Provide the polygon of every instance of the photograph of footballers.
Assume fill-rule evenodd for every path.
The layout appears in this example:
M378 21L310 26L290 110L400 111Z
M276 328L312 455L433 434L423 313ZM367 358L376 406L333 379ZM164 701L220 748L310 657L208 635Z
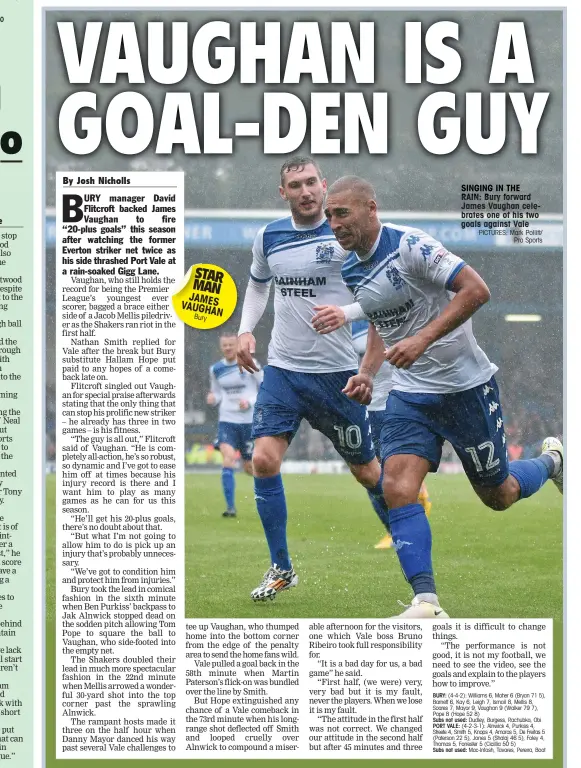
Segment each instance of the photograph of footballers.
M51 10L46 19L47 529L47 590L55 593L55 360L56 172L179 171L184 177L184 274L195 264L214 264L228 272L236 284L238 303L230 319L212 331L184 326L184 496L183 557L186 618L486 618L551 618L560 632L562 613L564 445L563 434L563 13L557 9L508 14L501 10L281 10L228 10L228 37L213 37L204 71L191 57L191 39L216 17L216 10L139 10L131 15L142 55L150 22L165 23L168 69L175 22L187 22L187 74L169 87L143 67L144 80L127 85L151 104L155 130L160 129L157 105L180 102L179 121L163 120L171 151L156 151L156 140L135 154L117 152L106 140L106 104L126 87L128 74L119 70L116 83L99 82L106 45L97 46L90 85L104 133L97 149L84 155L67 151L59 137L59 109L80 85L69 82L57 25L72 13ZM429 31L445 20L458 34L441 42L446 61L430 53ZM74 11L77 67L90 11ZM103 42L111 22L127 19L112 9L101 14ZM128 108L124 126L128 145L134 142L134 115ZM258 125L260 135L236 133L236 126ZM80 143L86 114L79 113L74 131ZM447 82L437 82L455 61L459 66ZM362 47L367 23L373 25L372 41ZM212 123L209 95L220 104ZM274 58L266 39L281 43ZM502 35L513 42L505 49L496 43Z
M563 485L561 307L562 243L561 226L561 62L553 41L559 38L559 14L535 14L527 22L528 42L544 55L535 68L535 90L551 92L539 129L539 152L523 154L514 125L502 153L479 154L463 141L455 152L439 155L421 146L416 130L418 98L403 83L402 58L406 13L373 14L384 58L394 66L378 70L372 90L389 90L392 124L388 156L372 155L361 141L359 154L313 154L308 141L288 155L239 155L210 164L226 195L220 227L232 229L232 246L214 244L215 261L236 273L240 303L227 331L237 333L237 363L246 374L263 375L251 421L252 479L237 471L236 526L228 530L209 520L219 506L216 486L192 464L187 473L186 546L186 615L248 617L341 615L422 618L519 615L560 616ZM461 26L464 57L461 74L449 87L462 100L468 91L490 91L481 40L494 40L502 14L447 14ZM544 212L544 239L521 245L515 236L478 225L478 216L509 218L518 205L506 202L513 185ZM304 100L314 87L307 75L291 89ZM204 334L191 332L192 343L200 348ZM439 14L425 14L425 25L439 21ZM223 90L240 103L235 85ZM223 466L223 488L228 488L229 467ZM430 91L424 84L415 86L425 98ZM352 190L344 178L360 180ZM288 30L294 15L280 22ZM438 133L440 112L432 119ZM238 469L251 468L240 459Z
M366 351L357 374L349 380L343 391L349 397L366 405L371 402L375 376L386 361L392 366L392 387L387 400L379 437L385 500L388 506L391 533L405 579L415 592L412 604L401 615L410 618L448 618L438 603L431 559L432 537L425 510L416 500L427 473L438 469L444 440L450 441L476 494L487 507L500 512L539 491L549 478L563 494L564 452L562 443L556 437L545 437L540 457L509 462L499 392L494 375L498 369L478 346L470 327L473 314L490 299L490 291L477 272L420 229L380 223L375 191L369 181L353 176L340 178L328 189L324 215L340 245L351 252L342 269L342 277L370 321ZM335 307L321 309L313 318L313 326L325 335L341 324Z
M311 325L318 304L348 304L350 296L341 278L341 266L347 254L337 243L323 213L326 185L316 161L310 157L292 157L281 168L279 193L289 206L291 215L268 224L258 233L253 248L253 260L242 312L238 341L238 360L245 370L252 372L257 368L252 359L256 346L252 332L264 313L273 276L277 287L274 300L274 321L265 376L257 398L252 433L255 443L253 461L255 499L269 548L271 564L262 581L251 593L252 600L272 599L281 591L297 585L298 577L291 563L286 536L287 507L280 468L286 451L302 420L306 420L329 439L357 481L365 487L382 522L389 531L388 513L380 480L381 473L372 440L369 419L365 407L345 397L342 392L358 364L349 324L332 335L316 336ZM362 315L359 305L353 305L348 319L356 319ZM316 292L308 288L292 286L317 285Z

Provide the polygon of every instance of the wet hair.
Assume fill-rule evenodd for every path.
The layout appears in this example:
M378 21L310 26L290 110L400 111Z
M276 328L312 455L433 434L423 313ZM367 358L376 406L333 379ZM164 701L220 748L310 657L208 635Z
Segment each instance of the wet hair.
M310 164L314 166L317 172L319 179L322 179L322 172L317 162L312 157L304 155L306 156L293 156L282 164L280 171L280 176L281 186L284 186L285 176L286 173L291 170L300 170Z
M376 200L376 195L374 187L367 181L361 177L353 176L343 176L331 184L328 190L328 196L333 194L347 191L351 191L358 197L368 200Z

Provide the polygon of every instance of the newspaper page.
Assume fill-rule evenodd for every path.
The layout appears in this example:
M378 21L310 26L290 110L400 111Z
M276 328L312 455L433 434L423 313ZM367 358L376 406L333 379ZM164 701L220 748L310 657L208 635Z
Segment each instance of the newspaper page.
M564 9L229 8L207 9L177 7L36 8L42 90L42 154L43 350L36 353L27 336L33 294L32 230L16 194L19 177L24 126L2 121L0 167L10 191L0 212L2 437L2 656L0 757L26 765L61 761L104 760L341 760L540 760L563 766L563 299ZM46 635L36 683L44 675L45 743L32 743L32 667L24 663L43 631L31 622L33 569L20 556L30 545L33 470L17 446L30 439L32 387L42 387ZM376 338L389 350L364 408L351 388L362 353L362 377ZM452 311L463 291L464 309L420 350L423 328ZM12 62L25 50L21 37L5 32ZM11 92L1 83L0 117Z
M32 765L40 756L29 736L38 717L40 702L33 696L34 676L40 668L33 665L33 659L40 660L41 646L35 633L42 625L40 605L33 602L33 589L40 595L41 569L33 570L33 547L35 527L41 531L41 517L33 514L35 479L40 486L40 456L34 457L34 431L41 414L33 411L33 380L40 380L42 345L33 321L35 307L42 299L35 286L34 275L40 273L40 243L36 243L38 254L33 251L33 213L31 204L33 193L32 114L32 64L30 53L32 42L32 8L27 5L10 13L0 10L0 181L0 759L21 765ZM5 75L10 71L19 73L14 79Z

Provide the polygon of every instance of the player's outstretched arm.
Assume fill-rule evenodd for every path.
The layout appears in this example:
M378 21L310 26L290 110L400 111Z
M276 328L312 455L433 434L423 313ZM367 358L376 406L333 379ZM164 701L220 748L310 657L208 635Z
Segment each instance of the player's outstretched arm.
M258 372L259 368L253 358L256 348L256 342L252 332L264 313L267 305L270 289L270 282L259 282L251 277L248 284L244 300L238 337L237 359L240 370L244 369L250 373Z
M368 405L371 401L373 389L373 379L384 361L385 346L383 341L372 323L370 323L368 331L366 351L362 359L358 373L349 379L345 387L342 391L350 398L364 405Z
M483 305L490 299L490 292L485 282L476 271L465 264L448 288L456 294L452 300L437 318L431 322L415 335L394 344L385 354L385 359L398 368L409 368L426 350L434 342L446 335L466 321Z
M361 307L357 302L352 304L343 306L329 305L323 305L314 307L315 313L312 320L312 324L314 328L321 336L332 332L340 328L348 322L365 319L365 315Z
M250 373L257 373L259 368L253 358L256 347L256 343L253 334L255 327L264 314L268 301L272 276L267 259L264 254L264 242L263 242L265 226L256 235L252 250L253 258L250 272L250 276L245 295L238 334L238 340L237 359L240 371L245 370Z

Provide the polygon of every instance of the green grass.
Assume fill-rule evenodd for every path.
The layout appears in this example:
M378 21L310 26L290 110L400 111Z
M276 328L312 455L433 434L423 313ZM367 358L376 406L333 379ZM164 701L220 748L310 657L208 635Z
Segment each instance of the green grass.
M300 579L299 586L282 594L273 602L254 604L248 594L258 584L269 563L268 551L253 499L252 478L236 474L237 519L224 519L221 515L224 507L219 474L190 474L186 476L185 548L186 578L186 618L320 617L387 617L399 611L397 600L409 601L411 594L403 579L394 551L373 549L384 532L362 488L348 475L284 476L289 513L288 530L289 548ZM537 494L504 512L489 511L477 498L464 476L435 475L427 478L433 507L430 519L433 535L433 559L440 601L452 617L550 617L562 621L562 498L550 482ZM54 619L55 575L54 476L47 477L47 619Z
M289 512L288 531L289 549L301 583L268 603L253 604L248 594L259 582L269 563L268 551L254 503L251 478L237 474L237 519L222 519L223 502L219 475L188 475L186 481L186 618L302 617L381 618L399 613L398 599L409 602L412 596L403 578L394 551L373 549L384 532L362 488L348 475L285 476L285 485ZM550 482L537 495L502 513L489 510L478 499L464 476L429 476L428 481L432 501L433 561L441 603L452 617L551 617L560 622L562 617L562 498Z
M322 475L284 477L289 515L288 535L290 551L300 578L299 586L266 603L253 603L248 594L259 582L269 563L268 551L254 502L251 477L236 475L238 518L225 520L221 515L224 507L219 475L186 475L185 550L186 574L186 618L383 618L400 612L397 600L408 601L412 597L404 581L394 552L373 549L384 532L364 492L350 476ZM562 498L550 482L533 497L502 513L490 511L476 497L464 476L429 476L428 482L432 503L433 558L441 603L452 617L479 618L554 618L554 758L547 764L562 767ZM47 476L46 620L47 692L47 767L77 765L77 760L55 761L55 480ZM91 760L91 768L136 768L143 761ZM481 768L517 767L522 761L480 760ZM197 760L200 765L234 767L233 760ZM311 761L278 760L291 765L311 765ZM414 765L429 767L431 760L414 760ZM468 766L468 761L454 760L454 768ZM349 764L365 766L369 761L354 759ZM178 768L191 762L171 761ZM331 762L317 760L317 767Z

